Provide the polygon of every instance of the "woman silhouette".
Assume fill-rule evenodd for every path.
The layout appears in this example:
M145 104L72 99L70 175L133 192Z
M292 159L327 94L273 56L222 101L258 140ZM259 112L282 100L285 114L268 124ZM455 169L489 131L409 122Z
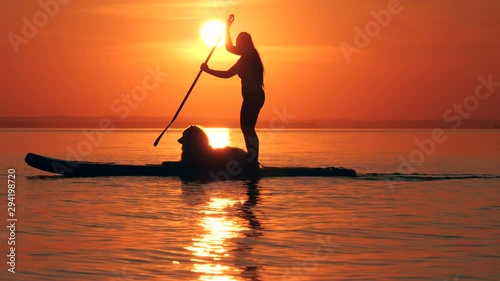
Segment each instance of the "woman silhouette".
M231 25L234 20L234 15L230 15L227 21L226 28L226 49L233 54L240 55L240 59L229 69L225 71L210 69L206 63L201 65L201 70L220 78L229 78L238 75L241 79L243 101L240 113L240 126L245 139L248 156L248 166L258 169L259 165L258 161L259 151L259 140L255 128L259 113L265 101L264 82L263 83L264 68L260 56L253 43L252 38L247 32L241 32L236 39L235 47L231 41L230 30Z

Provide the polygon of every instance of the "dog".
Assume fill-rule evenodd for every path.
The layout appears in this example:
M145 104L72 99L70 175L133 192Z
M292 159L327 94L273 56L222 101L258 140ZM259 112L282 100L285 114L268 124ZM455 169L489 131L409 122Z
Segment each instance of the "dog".
M192 125L183 131L183 136L177 140L182 146L181 163L192 166L202 167L212 169L226 169L231 165L235 166L236 164L243 165L245 164L247 156L247 152L239 148L233 147L218 148L216 149L212 148L209 143L209 139L207 135L201 127Z

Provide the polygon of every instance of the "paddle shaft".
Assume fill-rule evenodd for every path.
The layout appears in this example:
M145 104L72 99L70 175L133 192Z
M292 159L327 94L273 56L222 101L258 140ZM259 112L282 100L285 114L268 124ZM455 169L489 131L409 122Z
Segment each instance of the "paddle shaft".
M154 143L154 146L157 146L159 142L164 134L173 123L176 119L183 107L193 89L197 82L203 71L203 70L200 69L196 77L188 91L181 104L176 112L173 117L171 121L168 125L158 137ZM205 64L208 63L208 62L215 50L217 46L225 31L223 31L218 38L214 46L211 50L206 60L205 59Z

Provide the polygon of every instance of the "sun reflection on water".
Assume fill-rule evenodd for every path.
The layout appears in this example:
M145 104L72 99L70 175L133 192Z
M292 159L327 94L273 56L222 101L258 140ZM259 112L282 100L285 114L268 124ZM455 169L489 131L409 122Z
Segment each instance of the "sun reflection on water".
M240 274L240 270L231 265L231 255L228 251L229 239L238 237L241 231L246 229L239 224L235 219L228 218L226 208L238 203L240 201L218 198L212 198L205 210L202 212L203 216L200 221L199 225L203 227L203 233L194 238L192 246L184 248L192 252L193 256L191 260L193 264L191 271L200 274L199 280L239 280L234 277Z

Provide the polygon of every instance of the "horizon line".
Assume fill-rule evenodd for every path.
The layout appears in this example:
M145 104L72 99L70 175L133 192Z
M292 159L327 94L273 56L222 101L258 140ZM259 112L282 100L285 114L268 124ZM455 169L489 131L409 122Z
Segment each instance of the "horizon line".
M311 118L309 119L293 119L296 121L341 121L364 122L414 122L433 121L437 121L446 122L442 119L376 119L372 120L364 119L338 118L330 119L332 118ZM110 118L115 119L118 117L110 115L88 116L64 115L41 115L37 116L0 116L0 119L16 119L31 118L35 119L42 118L85 118L89 119L104 118ZM188 116L182 118L187 119L214 120L237 121L240 119L236 118L205 117L204 117ZM174 117L172 116L130 116L123 120L119 120L119 122L127 122L127 119L141 118L154 119L165 119L165 121L169 121L167 119ZM479 119L469 118L461 121L476 121L474 122L481 121L500 122L500 119L487 119L481 118ZM258 121L263 121L272 120L272 118L263 118Z

